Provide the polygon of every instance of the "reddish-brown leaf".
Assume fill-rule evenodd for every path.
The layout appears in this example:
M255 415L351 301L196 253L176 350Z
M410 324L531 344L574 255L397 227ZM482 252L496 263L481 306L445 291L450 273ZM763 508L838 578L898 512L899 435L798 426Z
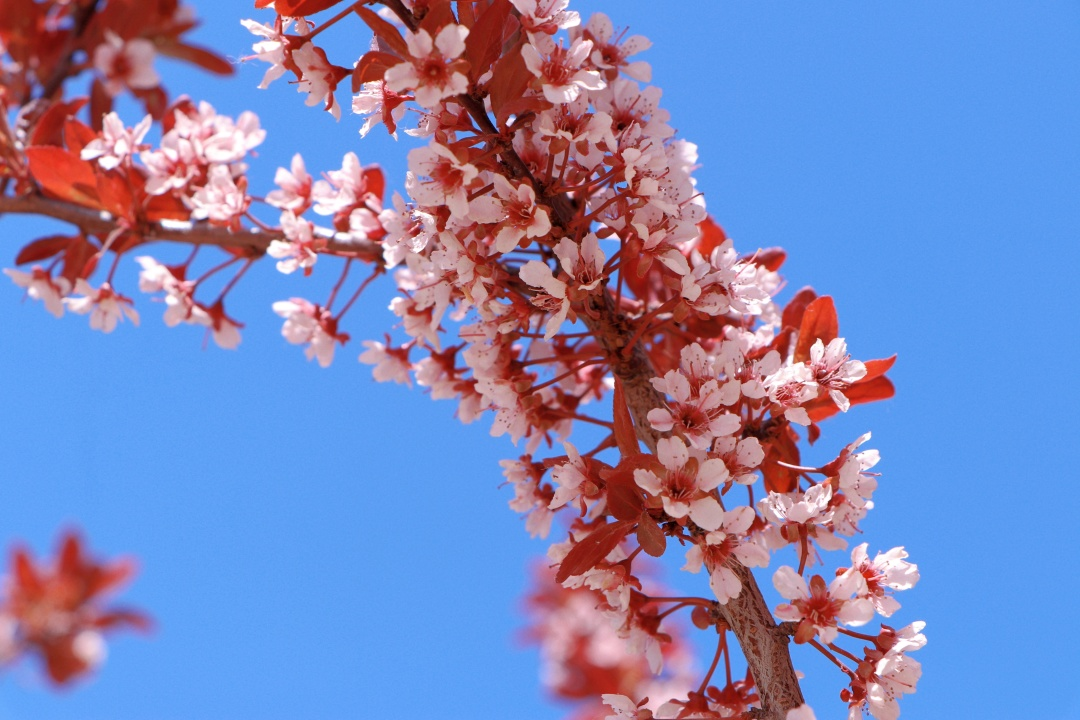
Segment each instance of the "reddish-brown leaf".
M401 58L386 52L373 50L366 53L360 58L352 72L352 92L358 92L364 83L381 81L389 68L402 62Z
M701 237L698 243L698 250L704 257L708 258L714 249L718 247L727 240L726 234L722 227L710 216L707 216L705 220L701 221L698 225Z
M782 327L799 328L807 306L818 297L816 293L811 287L807 286L799 290L792 299L788 302L783 311L782 318Z
M211 73L225 76L232 75L235 71L233 65L223 57L212 51L202 47L181 42L163 43L158 46L158 51L162 54L196 65Z
M65 122L63 131L64 135L64 143L67 150L74 155L80 155L84 147L95 139L98 139L98 133L90 127L83 123L73 118L68 118Z
M25 550L17 547L13 554L12 562L15 580L22 594L29 595L38 595L42 589L42 580L38 574L33 562Z
M30 242L20 250L15 260L16 265L40 261L54 256L64 251L74 238L70 236L49 236Z
M800 465L800 459L799 451L795 441L794 434L789 427L784 427L783 431L765 445L765 457L761 465L766 491L784 493L792 491L796 487L798 472L777 463L782 462L793 465Z
M124 218L130 222L134 221L134 200L129 185L123 177L116 173L106 173L97 176L97 192L102 208L117 218Z
M666 549L666 535L647 512L642 512L638 524L636 535L640 546L645 553L654 557L661 557Z
M274 8L279 15L287 17L305 17L322 11L342 2L344 0L277 0L274 4ZM260 8L269 5L272 0L256 0L256 7Z
M512 112L512 108L508 107L511 102L521 98L534 77L525 65L521 52L522 42L519 42L501 58L495 63L492 78L489 84L489 91L492 108L495 114L498 123L501 127Z
M51 145L60 147L63 143L63 130L65 122L68 118L74 116L87 102L87 98L78 98L69 102L58 102L53 104L44 112L35 125L30 137L30 146Z
M96 267L97 262L96 257L98 248L83 237L79 236L70 243L64 254L62 269L60 274L74 285L76 279L88 277Z
M634 524L632 520L623 520L605 525L594 531L574 545L563 560L556 575L556 582L560 584L571 576L583 574L594 567L608 555L630 531Z
M457 21L450 4L450 0L428 0L426 13L424 15L419 24L419 29L425 30L434 38L443 27L450 24L456 24Z
M866 382L883 375L893 366L898 356L895 354L887 359L877 359L866 361L864 364L866 368L866 375L858 382Z
M96 209L101 206L96 192L97 180L91 165L63 149L54 146L27 147L26 154L31 174L38 183L45 194L52 197Z
M843 391L852 406L890 398L894 396L895 389L891 381L882 375L869 379L864 378ZM811 420L816 423L828 418L840 412L829 396L825 394L804 406Z
M410 55L408 48L399 30L393 25L368 8L357 5L354 10L377 37L384 41L393 52L402 57L406 57Z
M489 69L501 54L506 24L511 8L509 0L495 0L477 19L466 39L465 57L470 63L469 78L474 82Z
M144 217L151 222L158 222L162 220L186 220L190 218L190 212L180 199L170 194L163 194L155 196L150 196L145 202L143 212Z
M620 463L619 466L602 474L605 481L607 504L607 511L618 520L635 520L644 508L644 493L635 481L633 476L634 468L631 463Z
M154 626L153 621L146 615L138 611L126 609L117 609L106 613L95 620L94 626L101 629L110 629L125 626L129 626L143 632L150 632Z
M765 268L770 271L775 272L779 270L786 259L787 253L781 248L775 247L760 250L755 253L744 257L743 260L752 262L757 265Z
M625 396L621 380L616 377L613 401L613 420L615 438L620 451L625 458L640 453L638 441Z
M802 318L798 338L793 356L793 363L804 362L810 359L810 348L819 338L826 345L839 335L838 321L833 301L830 296L821 296L812 301L807 306Z
M91 126L94 130L100 132L103 127L103 119L113 108L113 100L112 96L106 89L104 84L99 77L95 77L91 84L90 99L90 106L89 110Z

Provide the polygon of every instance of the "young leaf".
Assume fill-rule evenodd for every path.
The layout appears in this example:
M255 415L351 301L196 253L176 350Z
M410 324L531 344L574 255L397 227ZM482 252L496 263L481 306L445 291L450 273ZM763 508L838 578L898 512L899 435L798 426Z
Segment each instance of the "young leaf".
M369 27L377 37L384 41L388 47L401 57L406 57L410 55L408 47L399 30L393 25L368 8L358 6L353 9Z
M100 207L96 189L97 184L96 177L90 164L61 148L52 146L27 147L26 154L31 174L41 187L46 195L95 209Z
M657 524L646 511L641 513L636 533L637 539L644 552L653 557L661 557L666 549L666 536Z
M630 520L623 520L605 525L594 531L574 545L563 560L556 575L556 582L561 583L572 576L582 574L593 568L609 554L629 532L634 522Z
M793 357L793 362L804 362L810 359L810 347L819 339L826 344L837 337L839 333L837 316L832 298L828 296L821 296L809 303L802 318L797 342Z

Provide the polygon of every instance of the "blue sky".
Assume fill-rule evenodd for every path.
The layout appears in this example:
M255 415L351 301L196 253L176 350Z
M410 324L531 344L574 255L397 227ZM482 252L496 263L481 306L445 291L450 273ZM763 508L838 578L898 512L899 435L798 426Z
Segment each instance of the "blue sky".
M904 544L923 574L897 619L928 621L919 692L901 703L905 718L1080 718L1080 701L1069 691L1080 668L1076 606L1080 577L1069 561L1080 527L1074 512L1077 383L1070 378L1080 341L1076 294L1080 249L1080 6L1073 2L737 3L574 2L584 14L599 9L655 42L646 56L680 135L699 144L702 167L697 176L710 210L742 250L779 245L788 250L788 292L807 284L834 296L851 352L864 359L898 354L895 400L854 410L824 425L823 454L872 429L883 476L866 529L871 551ZM140 297L143 324L102 336L75 315L56 321L9 284L0 284L0 484L0 539L23 538L42 553L69 522L84 526L96 552L137 554L143 570L124 598L152 612L159 626L152 638L116 637L103 673L69 692L54 694L25 666L0 678L0 719L347 718L399 715L555 720L564 709L545 702L537 680L537 657L516 643L527 564L544 550L508 509L497 460L516 455L505 439L488 438L486 422L464 428L452 418L454 407L401 387L376 384L355 360L361 338L379 338L392 323L387 285L369 291L347 329L355 340L323 371L282 339L269 303L297 294L313 297L333 279L281 277L265 262L234 295L229 310L247 325L239 352L203 349L200 331L164 328L158 307ZM210 101L223 114L254 109L269 132L252 174L264 182L298 150L312 169L335 169L347 150L385 166L391 186L400 187L407 143L357 135L358 118L333 119L311 108L283 81L259 92L262 68L254 65L223 81L163 63L168 88ZM196 2L200 41L236 58L250 52L239 4ZM844 679L806 652L795 652L820 719L844 716L837 695ZM3 217L0 232L5 267L25 241L49 231L45 224ZM362 50L368 37L358 24L338 37Z

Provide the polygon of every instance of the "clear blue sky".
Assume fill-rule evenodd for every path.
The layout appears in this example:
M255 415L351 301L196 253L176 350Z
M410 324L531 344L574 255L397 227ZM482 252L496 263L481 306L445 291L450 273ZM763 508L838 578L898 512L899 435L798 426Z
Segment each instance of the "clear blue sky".
M843 334L858 358L898 355L895 398L826 423L823 444L833 449L870 429L883 456L877 506L865 525L872 551L904 544L923 575L897 619L928 621L919 692L901 703L904 718L1080 718L1074 678L1080 669L1075 497L1078 387L1071 377L1080 347L1076 297L1080 265L1080 6L1073 2L606 2L575 2L583 13L599 9L655 42L647 56L680 135L699 144L702 167L697 176L710 210L743 250L780 244L791 253L784 272L792 289L808 284L835 297ZM54 694L27 668L0 678L0 720L275 719L408 716L553 720L564 715L539 692L536 655L515 645L527 562L544 550L509 509L496 460L515 455L507 442L452 420L454 407L401 387L375 384L357 358L361 338L378 338L392 323L387 286L370 291L348 330L355 341L324 371L282 340L271 301L318 292L264 263L236 294L229 310L247 325L240 351L202 350L199 330L164 328L159 307L140 297L144 325L101 336L75 315L56 321L9 283L0 283L0 539L25 538L42 553L67 522L84 526L97 552L137 554L144 568L124 599L149 609L160 626L153 638L117 637L103 673L69 693ZM225 114L253 108L270 133L252 173L264 182L299 149L311 170L336 168L347 149L386 167L392 186L401 187L406 140L396 146L377 132L361 143L354 115L335 123L282 82L257 91L263 68L253 64L226 81L165 65L160 68L171 90L207 99ZM246 3L196 3L206 24L196 37L235 58L249 53ZM845 715L836 695L845 681L805 652L795 653L811 701L823 720ZM46 225L0 219L1 265ZM368 35L355 26L357 54Z

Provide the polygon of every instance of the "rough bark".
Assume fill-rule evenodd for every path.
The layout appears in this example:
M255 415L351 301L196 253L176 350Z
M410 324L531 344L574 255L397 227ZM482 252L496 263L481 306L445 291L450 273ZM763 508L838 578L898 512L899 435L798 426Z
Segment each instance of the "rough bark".
M789 653L789 638L777 625L751 570L732 558L728 564L742 582L742 592L720 608L725 620L735 635L746 659L757 686L762 708L759 717L771 720L783 720L787 710L801 705L804 701ZM609 293L590 298L590 303L581 317L607 355L613 372L622 382L626 399L640 439L654 452L659 435L647 421L646 416L650 409L662 406L664 401L650 381L656 374L643 347L638 343L629 351L625 350L626 343L633 335L632 328L625 317L618 313Z

